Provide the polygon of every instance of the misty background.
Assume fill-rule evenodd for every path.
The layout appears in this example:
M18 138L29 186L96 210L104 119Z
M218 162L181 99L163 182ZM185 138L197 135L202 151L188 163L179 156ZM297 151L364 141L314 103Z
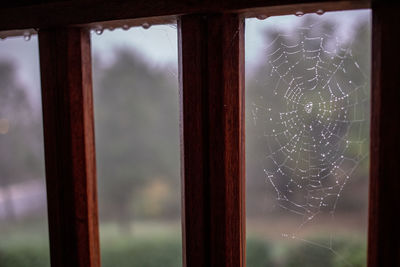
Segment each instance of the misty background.
M92 47L99 205L102 266L181 266L180 185L179 116L177 37L176 25L160 25L145 29L138 27L125 31L118 29L111 31L105 30L100 36L92 32ZM367 190L368 181L367 162L362 166L344 193L343 212L339 211L335 225L316 224L315 231L306 232L311 240L321 242L333 233L342 233L352 238L337 237L335 245L341 256L337 257L329 250L302 242L288 240L281 237L280 232L290 231L290 216L274 211L275 196L262 171L265 167L259 157L264 153L260 144L259 132L251 127L250 106L268 86L266 49L277 31L289 34L297 27L312 20L334 24L334 34L345 43L350 40L349 36L358 36L360 61L368 65L369 35L356 34L364 27L363 33L369 33L369 11L328 12L322 16L312 14L301 17L291 16L270 17L265 20L246 19L246 94L247 220L247 261L249 267L279 266L288 267L301 263L305 266L365 266L365 253ZM37 37L33 36L28 42L21 37L0 40L0 267L17 266L49 266L48 236L44 172L43 138L41 115L40 82Z

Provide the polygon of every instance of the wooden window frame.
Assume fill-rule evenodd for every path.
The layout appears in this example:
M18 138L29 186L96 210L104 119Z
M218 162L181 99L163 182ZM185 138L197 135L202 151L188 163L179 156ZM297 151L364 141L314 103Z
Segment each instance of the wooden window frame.
M259 14L270 15L294 14L297 10L308 14L321 8L325 11L371 8L373 16L372 41L372 82L368 256L368 267L400 266L400 217L392 212L400 208L398 164L400 157L400 113L397 109L400 92L397 88L400 78L396 63L400 62L400 53L391 53L397 49L400 32L399 5L372 0L340 0L328 2L319 0L223 0L219 1L199 0L139 0L82 0L19 0L0 4L0 34L18 34L31 28L39 30L39 40L44 128L47 193L51 256L51 266L100 267L93 110L89 27L96 25L137 25L143 22L160 23L174 19L178 20L180 85L181 91L182 189L183 261L185 267L245 267L245 261L244 116L244 18Z

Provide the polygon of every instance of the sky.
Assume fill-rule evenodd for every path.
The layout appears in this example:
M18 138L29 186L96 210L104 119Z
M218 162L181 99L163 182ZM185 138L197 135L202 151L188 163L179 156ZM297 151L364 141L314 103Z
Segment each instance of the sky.
M93 56L103 65L111 64L115 58L115 51L119 48L124 48L129 49L142 55L144 61L154 68L162 68L166 67L168 71L177 77L177 63L178 59L177 42L177 26L173 25L158 25L145 29L141 27L136 27L126 31L117 28L113 31L105 30L100 36L92 31L92 44ZM28 88L32 99L35 103L40 103L40 79L38 51L38 41L37 36L33 36L29 41L25 41L23 36L0 40L0 60L6 60L14 63L17 70L18 80L22 85ZM255 18L250 19L246 19L245 41L246 74L251 73L260 63L260 55L271 40L265 40L263 33L267 28L280 29L285 31L295 27L310 16L320 17L316 14L307 14L301 17L293 15L270 17L264 20L260 20ZM341 40L346 40L352 33L352 25L356 24L360 17L367 14L371 14L369 10L354 10L356 11L334 12L328 12L322 15L321 18L335 21L338 28L338 35Z

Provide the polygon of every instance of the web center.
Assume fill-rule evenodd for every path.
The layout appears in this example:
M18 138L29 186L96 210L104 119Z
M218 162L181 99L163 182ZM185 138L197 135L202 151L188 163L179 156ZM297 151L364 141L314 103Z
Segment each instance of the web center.
M309 114L310 113L312 112L313 103L312 102L308 102L305 106L304 108L305 112Z

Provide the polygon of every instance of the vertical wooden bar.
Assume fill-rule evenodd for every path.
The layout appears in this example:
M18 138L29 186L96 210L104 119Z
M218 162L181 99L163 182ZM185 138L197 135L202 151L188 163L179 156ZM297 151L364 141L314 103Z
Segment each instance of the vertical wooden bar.
M181 78L181 89L183 153L183 196L184 266L193 267L199 266L232 267L244 266L245 254L244 171L244 46L244 20L233 14L207 14L205 15L189 15L181 17L179 23L179 39Z
M400 5L387 3L383 1L374 1L373 6L372 81L372 101L371 142L370 200L368 252L368 267L400 266L400 218L399 214L400 208L400 199L399 195L400 189L399 169L400 155L400 113L399 109L400 93L399 87L400 81L399 65L400 59L399 47L400 39L400 18L399 14Z
M90 34L86 29L74 28L59 28L39 31L39 43L41 74L45 153L47 193L50 239L51 267L100 267L98 225L94 131L91 66Z

